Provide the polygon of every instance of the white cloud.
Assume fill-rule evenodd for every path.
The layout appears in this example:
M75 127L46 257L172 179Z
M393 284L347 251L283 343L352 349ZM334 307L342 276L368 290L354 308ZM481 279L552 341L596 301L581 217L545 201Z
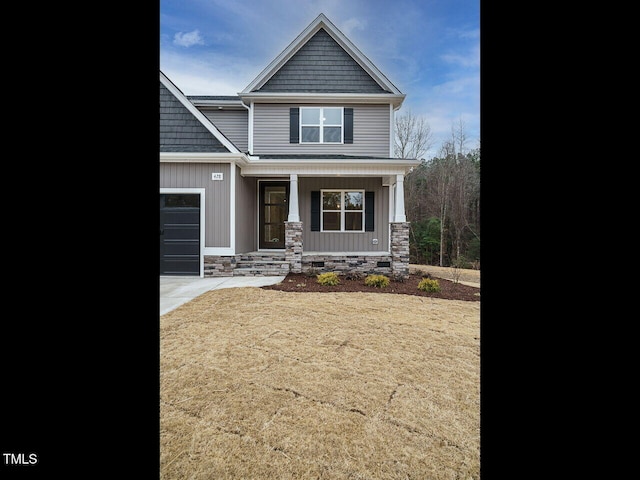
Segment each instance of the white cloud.
M352 35L354 31L359 30L365 30L367 22L360 20L356 18L350 18L342 23L340 30L348 37Z
M480 50L478 45L473 46L466 54L452 53L445 54L441 56L442 60L448 63L458 65L467 68L477 68L480 64Z
M204 42L200 34L199 30L195 30L187 33L180 32L176 33L174 37L174 44L185 47L189 47L193 45L204 45Z
M250 83L260 71L257 67L240 58L221 54L215 54L202 57L192 57L172 52L161 52L160 61L160 70L186 95L235 95Z
M433 92L437 97L454 98L476 101L479 97L480 91L480 75L456 76L454 79L433 87Z

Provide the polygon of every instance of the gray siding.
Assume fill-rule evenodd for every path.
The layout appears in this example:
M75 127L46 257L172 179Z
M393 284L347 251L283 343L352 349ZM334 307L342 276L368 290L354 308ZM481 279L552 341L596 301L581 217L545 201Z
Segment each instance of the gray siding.
M323 29L321 29L303 46L257 91L266 92L302 92L335 93L339 92L348 93L382 93L386 91Z
M363 155L388 158L390 141L390 108L388 104L368 105L339 105L354 108L354 122L353 144L289 144L289 117L290 107L305 106L296 104L254 104L254 154L330 154Z
M299 179L299 200L300 216L303 223L303 251L308 252L387 252L389 248L389 205L388 188L382 186L381 178L317 178L305 177ZM351 188L375 192L375 210L374 231L357 233L331 232L314 232L310 231L311 191L326 189L348 189ZM373 238L378 239L378 245L372 245Z
M230 247L230 165L225 163L194 163L190 164L178 163L160 163L160 188L205 188L205 247ZM212 181L212 172L223 172L224 181Z
M223 146L217 138L209 131L204 126L160 81L160 152L228 152L227 148Z
M200 111L242 152L248 152L248 111L243 108L240 110L225 108L221 110L217 109L201 108Z
M240 174L240 169L236 166L236 206L236 254L245 253L257 250L257 233L256 235L257 223L256 201L257 197L257 179L254 177L242 177Z

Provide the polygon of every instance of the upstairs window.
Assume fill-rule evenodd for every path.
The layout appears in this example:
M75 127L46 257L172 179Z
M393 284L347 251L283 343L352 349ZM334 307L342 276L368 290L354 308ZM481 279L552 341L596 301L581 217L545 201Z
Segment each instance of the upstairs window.
M320 143L335 144L354 144L354 109L350 107L290 107L289 144L316 144Z
M301 143L343 143L343 107L300 107L300 135Z

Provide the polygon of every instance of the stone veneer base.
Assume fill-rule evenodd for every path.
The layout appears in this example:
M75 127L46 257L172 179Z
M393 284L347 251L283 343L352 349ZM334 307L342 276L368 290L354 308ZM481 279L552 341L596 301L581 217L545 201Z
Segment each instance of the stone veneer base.
M386 267L378 266L378 262L385 262L391 264L391 256L387 254L373 256L369 255L364 256L360 255L302 255L302 272L308 274L330 272L335 272L339 274L353 273L364 274L375 274L392 275L392 266ZM323 263L322 267L313 263Z
M396 278L406 279L409 274L409 222L391 222L391 253L383 253L379 255L303 255L302 222L286 222L286 247L282 254L275 254L269 259L277 263L274 257L278 256L289 264L289 272L311 274L317 273L334 272L339 274L356 273L365 275L370 274L381 274ZM232 256L219 256L205 255L204 260L204 277L223 277L234 276L234 271L239 263L250 261L248 254L240 254ZM255 276L274 275L268 271L262 272L256 269L250 273ZM388 262L390 266L379 266L378 262ZM279 274L283 274L281 267ZM270 272L275 271L271 267Z

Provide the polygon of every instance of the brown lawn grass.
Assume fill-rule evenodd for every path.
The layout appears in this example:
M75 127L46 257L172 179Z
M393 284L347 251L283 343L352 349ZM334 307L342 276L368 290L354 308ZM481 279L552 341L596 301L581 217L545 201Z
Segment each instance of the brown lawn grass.
M378 293L290 293L250 287L210 291L161 317L160 479L420 479L480 479L480 303Z

